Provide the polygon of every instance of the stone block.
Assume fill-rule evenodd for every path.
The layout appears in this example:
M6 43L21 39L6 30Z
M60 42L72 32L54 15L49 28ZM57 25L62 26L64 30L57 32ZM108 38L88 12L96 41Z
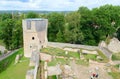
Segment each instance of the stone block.
M26 79L34 79L34 69L30 70L28 70L26 75Z

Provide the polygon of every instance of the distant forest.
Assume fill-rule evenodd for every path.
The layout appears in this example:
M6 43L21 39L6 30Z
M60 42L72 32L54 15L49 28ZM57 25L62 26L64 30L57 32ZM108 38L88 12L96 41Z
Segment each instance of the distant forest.
M5 44L7 49L12 50L23 46L23 42L22 25L22 19L31 18L47 18L49 22L48 27L48 40L54 42L62 42L75 44L94 45L98 45L98 43L102 40L109 41L107 40L113 37L117 37L120 41L120 6L106 5L105 5L98 8L89 9L86 7L81 7L76 11L71 11L67 12L63 11L59 12L50 12L50 11L46 13L37 11L39 12L31 11L27 12L15 11L16 12L10 11L0 11L0 38Z

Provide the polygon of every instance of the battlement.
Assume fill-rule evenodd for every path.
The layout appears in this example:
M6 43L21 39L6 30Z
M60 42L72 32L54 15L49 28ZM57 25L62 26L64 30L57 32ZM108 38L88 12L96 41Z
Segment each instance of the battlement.
M23 22L23 31L30 32L39 32L43 31L47 29L48 21L47 19L41 19L43 18L38 19L40 18L37 18L33 19L24 19Z

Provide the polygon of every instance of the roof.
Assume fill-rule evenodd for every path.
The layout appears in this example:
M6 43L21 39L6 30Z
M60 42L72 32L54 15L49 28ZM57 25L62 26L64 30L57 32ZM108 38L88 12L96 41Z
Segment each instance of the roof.
M35 23L35 28L37 32L38 32L42 31L46 29L47 21L47 19L39 18L28 18L30 19L25 19L23 20L27 22L27 29L29 29L30 31L31 27L31 21L34 21Z

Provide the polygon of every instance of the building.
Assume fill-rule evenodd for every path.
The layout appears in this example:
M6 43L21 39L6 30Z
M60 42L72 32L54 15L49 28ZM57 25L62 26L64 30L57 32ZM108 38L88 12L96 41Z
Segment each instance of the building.
M22 22L23 30L23 34L24 48L24 56L27 57L31 57L32 52L37 51L41 50L39 49L47 46L48 39L47 41L47 32L48 20L46 19L41 19L35 18L37 19L24 19Z

